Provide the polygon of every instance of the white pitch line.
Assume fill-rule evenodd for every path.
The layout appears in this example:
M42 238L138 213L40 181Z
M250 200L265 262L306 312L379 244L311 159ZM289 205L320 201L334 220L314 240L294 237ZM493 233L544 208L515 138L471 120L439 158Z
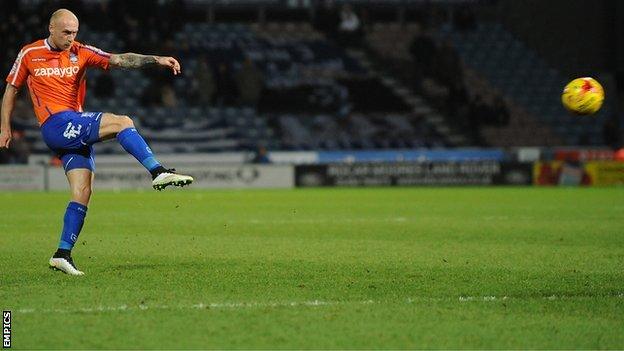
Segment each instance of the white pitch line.
M474 302L482 301L487 302L500 301L511 300L509 299L518 300L527 299L520 297L515 297L501 296L503 297L495 296L460 296L459 299L460 302L469 302L476 301ZM561 295L562 296L553 295L547 296L541 297L541 299L550 301L561 300L567 300L577 298L580 296L573 296ZM606 296L604 297L612 297L620 299L624 297L624 293L620 293L616 295ZM584 297L590 297L588 296L581 296Z
M505 296L500 297L494 296L484 296L480 297L466 296L460 296L459 299L460 302L479 301L485 301L485 302L501 300L502 301L509 299L509 297Z
M30 308L16 310L16 312L25 314L34 313L78 313L107 312L112 311L153 310L164 310L171 309L175 310L182 309L234 309L257 308L303 307L315 307L339 305L352 304L364 305L378 303L372 300L356 301L333 301L311 300L312 301L292 302L270 302L266 303L254 302L236 302L214 303L203 303L188 305L168 306L170 305L153 305L141 304L134 306L123 305L110 307L100 306L92 308L60 309L43 309L39 310Z
M196 309L200 310L209 309L241 309L276 308L319 307L349 305L398 304L411 304L421 302L431 302L454 301L452 297L429 298L427 297L416 297L403 300L392 301L372 300L348 301L327 301L319 300L280 302L242 302L202 303L186 305L155 305L141 304L133 306L126 305L114 306L104 306L80 308L68 309L57 308L51 309L44 309L24 308L15 310L17 313L26 314L39 313L37 314L50 313L87 313L110 312L140 311L151 310L173 310ZM459 296L457 301L461 303L468 302L495 302L513 300L522 300L527 298L520 297L498 296ZM552 295L539 298L543 300L550 301L573 299L576 296L556 295ZM620 299L624 298L624 292L611 296Z

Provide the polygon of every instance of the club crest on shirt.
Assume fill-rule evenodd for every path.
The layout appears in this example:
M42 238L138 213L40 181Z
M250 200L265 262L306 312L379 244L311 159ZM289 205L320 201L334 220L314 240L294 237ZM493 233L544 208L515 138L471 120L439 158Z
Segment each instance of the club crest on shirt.
M70 53L70 62L73 63L77 63L78 61L78 56L76 54L72 53Z

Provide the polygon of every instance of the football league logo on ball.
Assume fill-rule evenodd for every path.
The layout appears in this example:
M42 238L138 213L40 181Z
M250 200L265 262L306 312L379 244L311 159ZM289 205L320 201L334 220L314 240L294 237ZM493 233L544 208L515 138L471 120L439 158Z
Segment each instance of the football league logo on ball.
M596 113L602 106L604 99L604 88L595 79L588 77L575 79L566 85L562 94L562 102L566 109L578 115L590 115Z

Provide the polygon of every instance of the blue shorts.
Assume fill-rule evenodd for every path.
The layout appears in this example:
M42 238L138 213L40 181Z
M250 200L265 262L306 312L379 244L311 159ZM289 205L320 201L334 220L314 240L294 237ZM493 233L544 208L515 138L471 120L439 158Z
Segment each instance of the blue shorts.
M102 112L87 112L63 111L52 115L45 121L41 127L41 132L44 140L48 147L58 155L62 162L65 172L73 169L82 168L95 171L94 155L93 144L99 141L99 134Z

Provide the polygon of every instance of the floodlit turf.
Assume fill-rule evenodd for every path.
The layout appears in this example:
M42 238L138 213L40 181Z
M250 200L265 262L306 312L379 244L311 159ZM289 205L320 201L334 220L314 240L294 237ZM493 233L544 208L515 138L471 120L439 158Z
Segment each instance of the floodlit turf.
M2 272L0 276L0 307L12 310L13 349L60 348L395 348L595 348L624 349L624 188L379 188L375 189L327 189L268 191L197 191L186 189L158 192L96 192L73 258L87 276L73 277L48 270L47 261L55 248L68 195L63 193L0 193Z

